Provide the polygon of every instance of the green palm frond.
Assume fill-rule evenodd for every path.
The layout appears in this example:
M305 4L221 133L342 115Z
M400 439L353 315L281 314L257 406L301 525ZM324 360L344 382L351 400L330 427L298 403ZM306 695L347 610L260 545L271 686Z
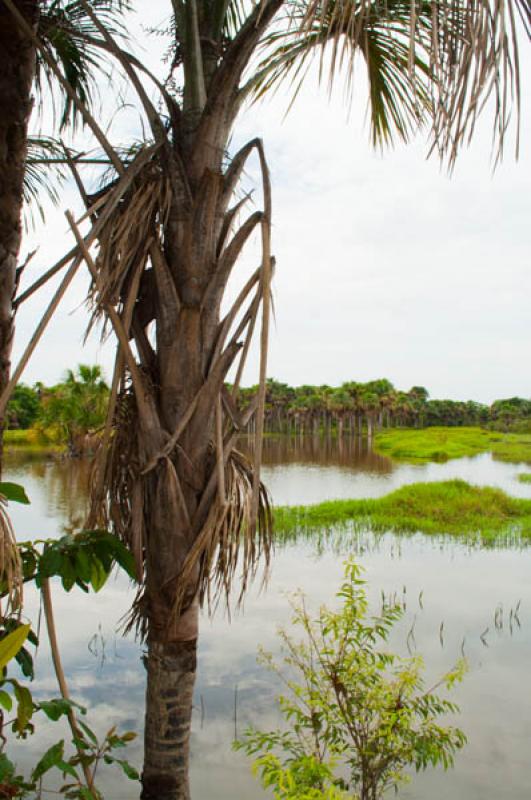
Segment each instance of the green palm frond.
M320 64L319 74L321 81L327 71L330 88L337 71L343 69L347 72L347 92L352 95L355 66L360 57L365 63L369 86L369 110L372 143L380 146L391 143L396 134L405 141L423 123L430 106L429 82L430 74L426 49L429 45L432 19L429 3L423 4L416 19L417 33L417 46L412 69L408 42L411 28L412 6L410 0L390 0L384 5L374 2L368 12L364 2L324 2L321 16L315 15L308 19L308 3L297 0L288 5L285 18L263 42L266 54L259 66L253 85L255 96L260 96L275 88L286 79L290 81L296 96L314 60L318 56Z
M222 5L225 6L221 30L222 34L229 39L233 38L243 25L249 13L249 4L244 2L244 0L222 0Z
M369 85L369 108L372 141L376 146L391 143L395 135L405 141L426 122L430 121L434 147L452 163L459 148L470 140L478 116L486 106L494 110L494 138L500 151L513 106L519 111L518 27L522 26L529 37L531 26L531 7L528 0L288 0L284 8L284 15L263 41L263 58L244 90L258 98L288 80L296 97L312 63L318 56L320 80L326 75L331 87L339 71L345 73L347 90L351 96L355 67L360 57L365 63Z
M110 76L111 62L105 55L105 44L99 31L79 0L68 2L61 0L54 0L44 6L41 12L38 32L43 44L53 56L67 82L82 102L90 105L96 95L98 78ZM55 102L60 96L61 107L59 125L62 130L69 124L75 125L80 115L71 98L60 90L55 76L44 58L39 54L37 63L36 80L39 97L42 103L42 91L44 82L48 87ZM123 12L129 8L129 3L124 0L89 0L89 5L98 18L113 35L127 38L122 19Z
M214 41L218 42L224 39L232 39L242 26L249 10L245 0L212 0L212 3L201 3L199 6L200 20L200 26Z
M58 189L65 178L64 168L58 163L50 163L52 160L64 160L64 151L60 142L50 137L44 136L28 136L26 162L23 187L24 207L24 221L26 229L35 225L35 210L44 222L44 209L42 203L42 198L45 194L55 205L59 198Z

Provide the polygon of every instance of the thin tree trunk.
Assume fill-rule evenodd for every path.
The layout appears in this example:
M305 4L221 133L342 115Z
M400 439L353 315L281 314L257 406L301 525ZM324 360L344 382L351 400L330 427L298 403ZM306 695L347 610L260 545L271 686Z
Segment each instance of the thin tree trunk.
M197 637L188 641L164 643L153 641L148 644L144 767L142 779L143 789L141 796L142 800L190 800L189 777L188 776L193 693L197 666Z
M21 242L21 216L23 200L23 183L27 143L27 125L32 106L31 91L35 68L35 51L33 45L20 31L9 10L1 3L0 8L0 395L9 381L13 335L13 297L15 292L17 263ZM37 22L38 10L38 0L24 0L18 3L21 12L33 27ZM4 420L3 415L0 419L0 469L2 454L2 439Z

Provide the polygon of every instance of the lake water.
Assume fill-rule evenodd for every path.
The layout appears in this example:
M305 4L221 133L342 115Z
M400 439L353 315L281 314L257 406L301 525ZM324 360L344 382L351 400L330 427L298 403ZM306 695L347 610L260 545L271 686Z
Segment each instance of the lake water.
M417 776L398 796L410 800L523 800L531 797L531 683L531 548L483 548L443 538L350 535L331 532L329 536L278 547L266 591L251 590L242 613L203 618L194 717L191 772L193 800L257 800L264 797L245 757L231 752L231 740L250 723L265 729L277 726L280 718L275 705L276 681L255 662L258 643L272 651L278 651L277 625L290 623L289 593L299 588L306 592L312 607L334 602L345 556L356 554L365 571L371 603L377 611L382 591L405 602L405 615L393 634L392 646L407 656L408 632L413 628L417 651L424 656L428 682L448 670L464 651L470 669L453 696L462 709L455 721L466 732L469 741L450 772L432 771ZM375 454L357 440L322 442L308 438L302 441L266 440L264 477L276 504L310 503L330 498L380 496L406 483L461 477L473 483L499 486L512 494L531 497L531 486L519 483L515 475L525 467L493 460L490 455L419 466L399 465ZM89 707L90 721L102 733L112 725L142 731L144 680L140 645L116 633L119 620L127 610L134 594L122 577L112 578L99 594L88 597L77 589L67 595L55 584L54 599L64 662L73 697ZM4 479L24 483L33 505L13 508L13 520L20 539L56 536L82 519L89 473L87 464L37 460L9 455ZM10 749L21 767L35 762L36 755L59 737L57 726L42 722L35 737ZM37 658L36 696L58 695L44 634ZM136 798L136 787L111 770L102 773L101 786L108 800ZM29 590L26 611L37 626L39 611L37 594ZM129 748L130 760L140 766L142 745L135 743ZM499 606L503 608L503 629L495 629L494 616ZM520 601L519 624L510 615Z

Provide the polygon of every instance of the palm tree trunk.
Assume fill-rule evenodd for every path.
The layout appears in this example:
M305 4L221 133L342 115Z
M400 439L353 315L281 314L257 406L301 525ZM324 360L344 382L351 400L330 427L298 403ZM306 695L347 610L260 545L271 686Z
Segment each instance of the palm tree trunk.
M143 790L141 796L142 800L189 800L190 796L188 772L193 693L196 675L197 655L197 608L195 608L195 636L188 641L166 642L150 641L148 645L144 767L142 778Z
M10 363L13 335L13 296L15 291L17 262L21 241L21 215L23 200L23 185L27 140L27 125L32 106L31 91L35 68L35 50L30 40L21 33L9 10L2 4L0 8L0 258L0 395L8 383L10 374ZM36 24L38 13L38 0L24 0L18 3L21 12L32 26ZM2 437L4 422L3 417L0 421L0 468L2 455Z

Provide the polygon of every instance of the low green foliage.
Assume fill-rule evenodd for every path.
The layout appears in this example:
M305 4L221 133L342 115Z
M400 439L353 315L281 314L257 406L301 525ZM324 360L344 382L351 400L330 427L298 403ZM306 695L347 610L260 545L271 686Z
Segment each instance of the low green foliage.
M68 717L73 735L74 754L66 755L64 738L51 746L41 757L28 778L18 774L15 766L3 751L7 740L2 734L3 743L0 749L0 798L31 798L43 796L42 778L52 769L58 770L66 781L57 793L71 800L102 800L102 795L92 782L100 763L118 766L128 779L139 781L139 774L126 759L117 757L115 751L124 747L137 736L132 732L118 733L113 726L100 741L87 723L75 717L86 714L86 709L65 697L39 701L35 701L30 690L16 679L7 675L6 666L16 659L24 677L34 679L34 661L25 643L38 646L39 642L30 625L21 623L18 614L0 618L0 733L4 733L8 723L3 722L2 712L16 710L10 721L11 730L19 738L25 738L35 732L34 717L40 712L53 722ZM24 582L33 581L39 589L48 578L59 576L65 590L70 591L75 585L88 592L90 586L96 592L102 588L116 563L134 578L134 564L131 554L115 536L103 531L84 531L75 535L69 534L58 540L44 540L17 544ZM14 483L0 481L0 497L3 502L16 502L26 504L30 502L23 487ZM0 599L9 594L12 576L3 573L0 577Z
M23 486L12 482L0 482L0 495L6 500L20 503L26 505L30 504L30 502Z
M31 427L35 421L39 412L40 400L39 391L20 382L15 388L6 409L6 421L7 427L12 428L26 429Z
M402 658L390 652L387 643L390 631L403 614L399 606L386 606L378 617L370 616L365 588L357 566L350 561L346 566L345 579L337 595L341 605L337 611L322 607L315 620L310 616L303 597L294 603L293 623L303 634L299 642L284 630L280 631L284 654L282 666L277 665L270 654L262 654L262 661L280 676L288 692L279 698L280 707L289 729L264 732L249 728L235 746L254 758L254 767L265 788L271 788L276 800L341 800L346 797L361 800L380 800L384 793L407 782L411 767L418 771L440 765L445 768L452 766L455 753L465 745L466 738L459 728L442 726L439 717L458 712L457 706L435 692L441 687L448 690L463 677L466 665L462 660L434 686L426 690L422 676L424 666L421 657Z
M52 770L56 770L62 775L64 783L56 793L70 800L102 800L102 796L96 786L87 787L84 775L83 768L89 769L93 775L100 764L117 765L127 778L134 781L139 781L139 773L126 759L117 757L114 752L123 748L137 736L134 732L117 733L113 726L100 741L87 723L78 720L79 729L73 741L76 751L74 755L65 754L65 742L63 738L52 745L40 758L30 774L29 779L17 773L17 769L5 753L0 752L0 798L27 798L42 797L42 778ZM34 712L42 711L51 720L55 722L66 716L74 709L85 716L86 710L77 704L64 699L55 699L38 703L32 703Z
M16 657L17 653L21 650L27 638L31 628L31 625L21 625L16 627L16 629L7 634L4 638L0 640L0 671L4 668L11 659Z
M522 483L530 483L531 485L531 473L521 473L517 475L517 479Z
M97 430L102 427L106 416L109 393L108 387L103 379L100 367L79 364L75 372L68 370L64 382L42 391L40 408L35 427L46 438L57 444L65 444L70 455L80 455L90 450L94 445L91 440Z
M65 445L54 439L53 433L42 429L31 428L26 430L5 430L3 434L4 447L8 449L12 448L18 450L30 451L42 454L51 453L59 453L65 450Z
M472 427L433 427L421 429L391 429L378 432L375 438L375 449L382 454L398 460L413 462L436 461L446 461L450 459L476 455L483 452L491 452L495 458L506 461L531 463L531 434L503 433Z
M531 539L531 500L511 497L498 488L473 486L460 479L442 482L418 483L405 486L381 498L369 499L330 501L311 506L298 506L282 507L275 509L275 529L278 537L288 537L301 531L316 530L349 523L360 529L368 529L378 532L393 532L437 534L449 534L467 537L480 535L486 542L507 534L517 534Z
M45 540L20 543L19 547L25 581L34 580L39 589L44 578L61 577L63 588L67 591L77 586L87 593L90 587L97 593L104 585L116 563L134 580L135 574L134 560L131 553L117 537L107 532L95 530L66 535L56 540ZM0 593L3 588L0 581Z

